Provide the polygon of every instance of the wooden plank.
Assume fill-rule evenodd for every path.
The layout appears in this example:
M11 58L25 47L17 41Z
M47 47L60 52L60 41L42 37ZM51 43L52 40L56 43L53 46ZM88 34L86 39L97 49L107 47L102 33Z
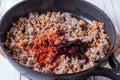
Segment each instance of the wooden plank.
M19 80L20 76L19 72L17 72L17 70L6 60L8 59L3 58L0 54L0 80L9 80L7 79L12 80Z
M1 19L5 12L9 10L11 7L20 2L24 0L1 0L2 4L1 2L0 13L0 19Z
M27 78L22 75L20 75L20 80L31 80Z
M0 0L0 7L1 5L2 0Z
M119 23L120 17L120 3L119 5L120 1L120 0L113 0L115 1L111 0L112 5L114 14L115 20L116 18L116 24L119 29L119 33L120 31L120 21Z

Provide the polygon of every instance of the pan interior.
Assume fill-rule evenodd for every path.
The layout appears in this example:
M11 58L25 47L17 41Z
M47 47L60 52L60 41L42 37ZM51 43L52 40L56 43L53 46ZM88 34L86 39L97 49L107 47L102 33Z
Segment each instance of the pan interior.
M9 31L13 22L17 20L19 17L23 17L28 15L28 13L33 12L31 13L38 12L39 14L48 12L49 10L49 12L56 11L56 12L59 11L62 13L63 12L69 12L73 14L73 16L74 16L79 19L83 19L87 24L91 23L94 20L96 20L104 23L105 25L105 30L108 35L110 35L110 41L109 39L110 44L110 48L108 52L109 54L107 55L109 55L111 51L114 46L115 40L115 30L112 23L111 22L107 16L100 10L94 6L93 6L90 4L80 0L50 0L52 1L46 0L35 0L37 1L30 0L32 1L27 2L29 1L24 1L24 3L18 5L9 10L5 15L2 21L1 20L0 30L2 34L1 33L1 37L2 41L5 41L5 37L8 30ZM31 5L32 3L32 7Z

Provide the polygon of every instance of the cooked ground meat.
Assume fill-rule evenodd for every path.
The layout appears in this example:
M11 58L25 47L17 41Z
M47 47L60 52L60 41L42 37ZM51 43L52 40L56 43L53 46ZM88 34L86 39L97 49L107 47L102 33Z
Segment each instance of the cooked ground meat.
M92 67L97 64L97 62L103 58L104 58L109 48L109 41L108 43L109 38L104 29L104 24L100 22L96 21L91 22L90 24L85 24L87 23L83 20L79 20L76 18L72 16L72 14L65 12L66 13L54 12L47 12L49 13L39 15L38 13L30 13L28 17L23 17L18 19L18 21L14 22L11 29L10 30L7 34L7 38L5 42L3 44L5 47L7 51L17 62L26 67L28 67L34 70L41 72L56 74L73 73L82 71Z

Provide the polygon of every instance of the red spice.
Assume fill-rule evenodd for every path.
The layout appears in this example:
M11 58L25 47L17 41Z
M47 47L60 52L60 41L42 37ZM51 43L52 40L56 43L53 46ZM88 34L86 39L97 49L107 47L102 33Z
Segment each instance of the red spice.
M54 54L54 53L56 49L54 46L54 42L57 40L59 40L61 39L57 36L53 34L51 35L42 34L42 35L37 34L36 37L31 46L31 50L34 51L34 54L33 54L36 59L36 60L39 64L43 66L48 63L50 62L50 60ZM53 63L53 64L57 64L55 63L57 62ZM57 61L59 60L54 60Z

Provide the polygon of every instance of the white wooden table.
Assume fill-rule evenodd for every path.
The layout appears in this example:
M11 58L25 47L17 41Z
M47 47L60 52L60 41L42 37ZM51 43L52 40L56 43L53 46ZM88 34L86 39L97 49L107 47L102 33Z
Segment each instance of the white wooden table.
M119 33L120 31L120 0L85 0L99 7L100 8L109 16L113 23L115 27L117 32ZM7 79L12 80L30 80L26 78L19 73L7 60L0 55L0 80L9 80ZM7 10L13 6L14 5L20 2L21 1L23 0L0 0L0 20L1 18ZM110 80L106 78L104 78L104 79L100 77L95 77L95 80ZM120 61L120 56L118 58ZM108 64L107 67L109 67Z

